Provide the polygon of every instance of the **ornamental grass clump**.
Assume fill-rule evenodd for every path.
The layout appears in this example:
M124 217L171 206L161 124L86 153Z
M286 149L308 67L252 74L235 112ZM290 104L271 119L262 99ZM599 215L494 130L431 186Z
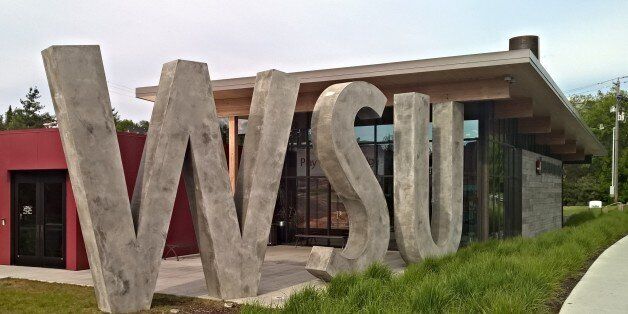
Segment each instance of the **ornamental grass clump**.
M555 303L564 294L565 284L568 280L581 275L593 258L615 242L628 234L628 212L611 212L593 218L584 212L562 229L548 232L534 238L515 238L476 243L461 249L456 253L436 259L430 259L408 266L403 274L394 275L387 266L375 264L360 274L344 274L334 277L326 289L308 288L290 298L282 309L269 309L256 306L244 306L243 312L257 312L278 311L290 313L344 313L353 312L376 313L387 312L460 313L475 312L508 313L551 312L550 304Z

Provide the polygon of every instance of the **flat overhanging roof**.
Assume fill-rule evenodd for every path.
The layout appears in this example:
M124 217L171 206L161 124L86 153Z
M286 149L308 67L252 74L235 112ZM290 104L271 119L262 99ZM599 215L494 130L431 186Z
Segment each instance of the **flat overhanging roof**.
M589 155L599 156L607 154L605 148L592 133L562 92L530 50L507 51L390 63L320 70L297 72L291 73L299 78L301 82L296 112L311 111L317 98L326 87L336 83L359 80L374 84L384 92L392 106L392 94L415 91L429 95L432 102L438 102L451 100L463 102L494 101L496 105L503 104L508 116L525 119L526 130L519 129L523 132L537 133L537 137L558 138L559 142L547 143L557 146L558 151L565 153L564 161ZM213 80L212 85L218 116L244 116L248 115L255 80L253 76L230 79ZM158 86L136 88L136 97L142 99L154 102Z

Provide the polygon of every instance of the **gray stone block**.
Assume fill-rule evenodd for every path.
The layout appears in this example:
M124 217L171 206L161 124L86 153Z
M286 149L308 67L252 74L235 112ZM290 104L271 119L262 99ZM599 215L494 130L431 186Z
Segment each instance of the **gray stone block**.
M416 93L395 94L394 129L394 176L395 232L398 247L405 262L409 264L431 257L440 256L457 251L461 239L463 207L463 123L464 117L462 104L452 102L433 104L433 149L432 186L434 199L431 223L429 211L429 153L428 132L430 109L428 96Z
M381 262L385 256L389 242L390 230L388 210L384 195L376 178L355 139L354 120L359 110L365 107L370 108L379 115L383 112L386 102L386 96L373 85L365 82L351 82L332 85L324 90L316 103L312 118L313 149L327 178L346 208L349 220L349 236L346 246L342 251L328 247L313 247L306 268L311 274L324 280L329 280L338 273L359 271L364 269L374 262Z

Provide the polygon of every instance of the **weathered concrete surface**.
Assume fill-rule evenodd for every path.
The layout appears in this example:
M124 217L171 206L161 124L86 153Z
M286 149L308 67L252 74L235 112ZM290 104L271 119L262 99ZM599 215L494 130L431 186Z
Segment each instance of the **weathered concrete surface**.
M429 96L417 93L406 93L394 95L394 183L395 229L396 241L403 259L409 264L430 257L440 256L457 251L461 238L463 210L462 202L463 196L463 104L450 102L433 105L433 127L432 186L434 199L431 224L429 214L429 145L428 132L430 111Z
M298 81L289 75L275 70L258 73L253 98L238 180L236 184L235 201L231 194L225 157L221 140L209 142L214 146L210 147L204 144L205 136L191 137L190 162L186 164L184 171L189 200L203 262L209 295L225 299L247 297L257 295L261 266L263 262L288 141L299 85ZM219 132L214 105L211 109L216 132ZM241 213L242 221L238 222L237 213ZM220 160L220 168L216 164L216 160ZM220 140L220 133L215 134Z
M628 266L628 235L614 244L602 253L591 266L571 292L565 301L559 313L571 314L569 313L626 313L628 309Z
M53 101L85 243L94 281L99 308L108 312L129 312L149 308L152 294L147 287L153 276L154 264L141 265L149 259L138 258L140 248L137 243L123 171L99 46L52 46L42 52ZM144 247L161 252L164 242L146 243ZM169 217L157 216L155 223L162 223L167 230ZM140 265L147 267L143 275L136 271ZM155 216L164 209L158 205ZM165 242L165 233L159 233L152 238L163 236ZM165 191L163 199L167 198L169 191Z
M179 60L164 65L133 200L129 202L100 52L98 46L54 46L42 52L50 86L91 269L100 310L111 312L129 312L150 308L182 166L205 273L209 294L223 299L256 295L259 281L259 272L264 255L299 84L287 75L275 70L259 73L255 88L251 116L253 127L248 130L259 146L244 157L248 164L243 175L257 177L242 184L244 199L250 199L256 207L246 212L241 234L234 200L231 194L226 163L209 76L206 64Z
M241 267L243 284L238 295L256 296L260 279L262 263L264 259L281 178L300 82L290 75L274 70L259 73L255 85L248 120L248 125L239 170L234 198L242 232L242 247L243 263Z
M324 90L316 103L312 118L312 128L314 151L327 178L346 208L349 220L349 235L346 247L342 252L328 247L313 247L306 268L311 273L317 277L327 281L340 272L350 272L364 269L374 262L382 261L388 246L390 229L387 205L383 193L377 180L355 139L354 126L355 116L361 108L369 107L379 115L383 112L387 97L374 86L365 82L350 82L333 85Z

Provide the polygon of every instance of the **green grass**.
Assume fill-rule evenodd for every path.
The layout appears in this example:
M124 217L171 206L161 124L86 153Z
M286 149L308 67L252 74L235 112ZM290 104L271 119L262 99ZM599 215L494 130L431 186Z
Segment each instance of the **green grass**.
M563 209L563 213L565 217L571 216L571 215L585 211L589 211L589 210L588 206L564 206Z
M97 307L93 288L75 285L51 283L19 279L6 278L0 280L0 313L101 313ZM156 313L170 313L171 309L177 310L181 313L202 313L239 312L239 307L225 308L223 302L161 294L154 294L152 309L147 312Z
M582 211L569 216L568 218L564 224L564 226L576 226L588 221L594 219L602 213L597 213L593 211Z
M442 312L467 313L473 312L509 313L552 312L559 307L566 283L582 273L596 255L628 233L628 212L614 212L602 214L595 218L585 212L571 222L569 226L528 239L518 238L474 244L460 250L456 253L439 259L430 259L409 266L402 275L393 276L389 268L378 264L372 266L365 272L358 274L346 274L335 277L326 289L308 288L288 299L283 309L271 309L250 305L243 308L246 313L282 312L295 313L341 313L360 312L369 313L396 312L407 313L411 312L438 313Z
M612 205L614 206L607 206L601 209L591 209L590 210L588 206L564 206L563 208L563 212L565 217L568 217L574 214L586 211L590 211L597 215L603 211L610 211L617 210L617 205Z

